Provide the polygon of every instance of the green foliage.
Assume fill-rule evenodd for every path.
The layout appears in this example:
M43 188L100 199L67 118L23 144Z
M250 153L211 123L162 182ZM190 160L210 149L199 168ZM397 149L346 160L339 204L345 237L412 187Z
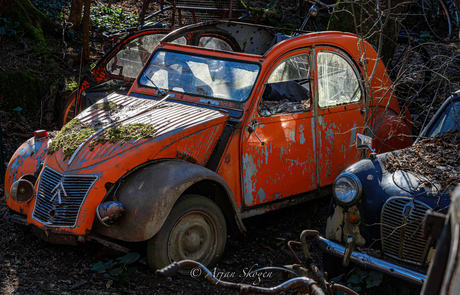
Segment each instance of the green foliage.
M83 125L78 118L75 118L66 124L51 142L48 148L48 154L52 154L62 148L62 151L65 155L64 159L70 158L77 148L90 136L98 130L91 125Z
M128 267L128 265L133 263L137 261L140 257L139 253L132 252L116 259L117 261L110 260L110 261L103 263L104 262L99 262L93 265L91 269L100 273L103 273L103 276L111 279L121 285L125 284L128 280L130 275L131 275L137 270L136 267Z
M16 36L17 31L16 30L19 25L19 22L14 22L14 24L13 24L8 20L5 18L0 18L0 41L3 37L7 37Z
M80 145L86 141L92 135L100 129L90 123L83 124L78 118L74 118L62 128L60 132L54 137L48 148L48 154L52 154L62 148L62 151L65 155L64 159L70 158ZM98 144L104 144L108 142L114 144L118 142L122 145L131 140L142 138L152 138L155 132L154 127L148 124L140 123L131 124L111 127L106 129L93 138L88 148L92 151ZM101 104L100 109L109 109L115 107L109 103L107 105ZM94 108L99 108L98 104Z
M65 88L66 86L65 91L67 91L65 92L70 91L70 92L78 88L78 83L77 83L74 81L69 81L68 83L67 81Z
M103 6L97 6L91 8L90 14L91 22L91 30L100 31L109 31L114 30L121 29L134 26L137 24L137 15L133 14L128 14L124 12L122 8L110 8Z
M15 20L15 24L18 23L18 25L15 29L17 35L21 35L25 33L34 39L40 42L40 47L45 47L46 49L47 43L44 33L46 33L57 37L59 33L55 29L55 24L32 4L30 0L16 0L6 4L8 6L6 10L0 12L0 17L7 17L10 19Z
M140 138L152 138L154 134L155 130L153 126L148 124L140 123L131 124L111 127L103 131L97 138L93 139L90 145L90 150L94 149L95 146L99 144L104 144L108 142L113 144L118 142L122 145L129 141L134 140ZM109 104L107 107L108 108L112 107ZM104 106L101 107L104 108Z
M379 272L373 271L369 271L369 272L356 267L347 274L342 274L336 277L331 279L331 281L338 282L342 281L349 288L353 290L359 294L362 290L364 295L364 293L368 293L369 289L379 286L383 280L383 274ZM338 292L337 295L341 295L346 294L342 292Z
M71 3L71 0L52 1L46 0L37 0L33 2L33 4L37 9L45 15L54 20L61 20L64 18L66 11L69 11Z

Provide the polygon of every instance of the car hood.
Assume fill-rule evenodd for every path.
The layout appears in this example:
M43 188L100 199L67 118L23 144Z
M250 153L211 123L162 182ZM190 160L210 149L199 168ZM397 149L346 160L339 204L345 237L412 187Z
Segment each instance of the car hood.
M205 164L228 119L228 114L215 110L168 101L162 102L116 94L111 94L85 110L65 126L53 139L57 143L63 138L71 134L78 133L78 141L64 143L53 147L53 142L49 144L50 163L57 163L62 171L66 171L84 168L110 159L118 155L122 156L121 163L135 157L137 162L144 162L150 160L154 160L157 154L178 142L187 140L177 148L177 154L188 160L201 165ZM137 126L147 127L146 132L131 131ZM115 137L107 135L110 130L114 131L117 127L119 132ZM142 134L134 138L128 137L130 133Z
M450 203L450 190L443 189L434 179L428 179L413 172L398 170L391 172L386 169L384 163L391 156L397 156L402 151L394 151L377 155L375 160L365 159L358 162L347 168L344 172L352 173L358 176L362 184L366 207L380 208L391 197L409 197L423 202L433 208L442 209Z

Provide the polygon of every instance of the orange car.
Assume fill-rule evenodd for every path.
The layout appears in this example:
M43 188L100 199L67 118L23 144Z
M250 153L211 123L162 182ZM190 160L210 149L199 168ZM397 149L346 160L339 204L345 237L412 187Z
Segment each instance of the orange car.
M412 143L409 138L410 130L408 111L402 114L384 66L373 47L351 34L338 32L323 32L285 36L270 28L243 22L218 21L182 28L167 35L153 52L126 95L113 93L91 105L81 96L77 98L76 109L81 112L54 136L40 130L16 151L8 166L6 176L6 203L17 213L12 215L13 221L30 226L37 235L50 242L71 244L92 240L126 251L117 241L139 242L148 240L148 260L151 268L160 268L175 260L192 259L207 265L215 263L224 251L228 227L245 232L243 219L329 194L332 182L342 170L359 159L360 155L354 147L357 133L364 130L366 114L370 119L369 124L377 149L383 152L408 146Z

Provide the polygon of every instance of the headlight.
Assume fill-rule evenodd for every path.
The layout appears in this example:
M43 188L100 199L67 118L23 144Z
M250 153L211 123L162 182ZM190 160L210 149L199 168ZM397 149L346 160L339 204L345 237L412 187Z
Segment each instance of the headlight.
M361 182L357 176L353 174L347 173L343 173L334 181L333 188L333 193L336 201L345 206L350 206L356 203L360 199L362 191L362 187Z

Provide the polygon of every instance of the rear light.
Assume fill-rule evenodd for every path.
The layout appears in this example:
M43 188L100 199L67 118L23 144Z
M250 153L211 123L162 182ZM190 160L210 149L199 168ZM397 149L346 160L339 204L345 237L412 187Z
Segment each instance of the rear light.
M34 138L37 140L44 138L49 136L48 132L45 130L36 130L38 131L34 131Z

